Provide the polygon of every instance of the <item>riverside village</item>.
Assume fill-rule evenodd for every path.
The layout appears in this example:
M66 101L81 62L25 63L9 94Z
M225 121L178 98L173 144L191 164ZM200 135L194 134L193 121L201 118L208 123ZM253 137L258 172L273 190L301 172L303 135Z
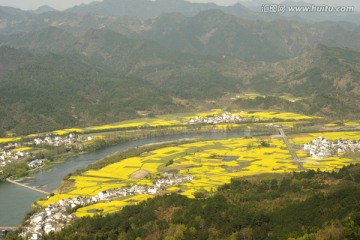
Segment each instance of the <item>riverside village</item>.
M30 170L38 168L45 164L46 158L38 159L36 155L36 149L51 147L58 147L63 146L67 152L75 148L81 150L81 144L84 142L93 140L91 136L86 137L82 137L79 135L72 133L66 136L54 136L50 135L43 137L37 137L31 140L20 142L12 142L8 143L4 146L0 146L0 174L3 170L3 168L9 164L27 158L27 164Z
M88 197L80 196L70 199L62 199L56 203L50 204L44 209L42 209L34 214L26 221L25 225L21 230L19 237L27 238L31 240L36 240L41 239L42 235L60 231L68 224L70 224L76 217L74 213L78 207L88 206L100 202L104 202L119 198L133 195L148 194L154 195L164 191L169 187L183 183L192 181L193 177L192 175L182 176L165 173L162 178L155 181L153 185L149 186L143 185L136 185L101 191L95 196Z

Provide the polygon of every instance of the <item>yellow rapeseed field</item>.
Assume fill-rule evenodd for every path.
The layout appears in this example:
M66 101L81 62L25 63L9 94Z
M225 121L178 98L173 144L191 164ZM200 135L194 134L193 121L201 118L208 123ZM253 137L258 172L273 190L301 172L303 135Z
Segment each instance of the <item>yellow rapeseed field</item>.
M336 140L341 138L345 139L354 140L360 140L360 132L356 131L345 131L343 132L325 132L315 133L303 134L299 136L292 136L291 135L290 140L293 144L300 145L311 142L314 139L320 136L326 138L330 140Z
M153 176L159 176L165 172L176 172L182 175L190 175L194 177L193 181L170 187L168 191L177 192L188 197L194 197L195 191L216 191L217 187L225 183L229 183L232 178L268 173L280 173L298 171L297 165L293 162L292 157L282 139L267 137L263 138L253 137L251 138L234 138L223 140L212 140L183 144L173 147L165 147L111 164L98 170L90 170L85 172L80 176L74 176L70 178L75 183L73 188L67 193L51 197L46 203L70 196L74 197L78 195L90 196L97 195L98 192L106 190L134 184L152 185L152 179L133 179L129 176L139 170L146 170ZM81 208L76 212L77 216L91 216L98 212L109 213L118 210L128 204L134 204L149 195L140 195L107 203L101 203L85 208ZM334 157L321 160L307 159L307 153L296 147L298 155L306 168L311 169L332 170L353 162L350 158ZM341 132L335 133L329 132L320 134L329 139L341 138L359 139L359 132ZM293 144L299 146L310 141L319 135L314 133L292 136L290 139ZM269 143L269 147L262 147L260 142L264 140Z
M12 149L12 152L24 151L28 151L32 149L31 147L17 147L19 148Z
M0 138L0 143L3 143L16 142L21 140L21 138Z
M54 134L59 135L64 135L72 133L83 133L84 131L83 129L77 128L71 128L67 129L57 130L53 131Z
M144 195L136 195L124 198L120 200L116 200L108 202L101 202L94 205L87 206L82 208L79 208L75 213L77 217L93 216L97 214L101 213L106 215L107 214L116 212L122 209L124 206L132 204L136 204L140 202L150 198L154 196L142 194Z
M215 109L205 112L192 113L188 113L165 115L158 116L155 118L142 118L119 122L117 123L103 125L86 128L86 130L94 131L122 129L133 128L139 128L148 126L151 127L169 127L181 125L187 125L189 120L196 117L207 117L221 114L225 111L221 109ZM294 121L305 120L309 120L317 118L289 112L265 112L267 111L251 112L252 113L240 111L242 112L233 112L233 114L238 115L245 118L257 118L265 121L275 119L280 119L285 121L289 120ZM67 128L63 130L54 131L58 134L65 134L69 132ZM226 128L230 124L218 124L215 128ZM287 126L293 126L290 122L286 123L283 123ZM247 95L251 97L258 95ZM204 126L204 128L211 127L209 126ZM236 128L236 125L232 126Z

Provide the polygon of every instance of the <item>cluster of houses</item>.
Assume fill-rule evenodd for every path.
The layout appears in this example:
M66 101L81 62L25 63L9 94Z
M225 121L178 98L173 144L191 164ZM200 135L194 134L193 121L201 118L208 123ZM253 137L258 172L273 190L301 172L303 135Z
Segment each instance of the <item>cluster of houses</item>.
M52 232L56 232L60 231L76 217L75 215L71 213L74 208L81 206L87 206L92 205L101 201L108 201L116 198L142 194L157 194L159 190L185 182L193 181L193 176L190 175L186 176L178 176L170 174L164 178L158 179L152 186L136 185L125 187L99 192L96 196L86 197L79 196L71 199L62 199L57 203L50 204L46 208L30 217L26 222L19 235L19 237L35 240L41 239L44 234L48 234Z
M327 139L320 136L311 141L310 143L304 144L304 150L308 150L309 152L309 157L319 159L337 155L338 153L342 153L352 151L352 152L360 150L360 141L356 140L349 140L340 138L340 139L333 141L331 141Z
M139 185L134 185L132 186L119 188L111 190L103 191L98 193L98 196L92 198L92 200L96 201L97 200L109 200L114 198L123 197L131 195L146 194L157 194L159 190L164 189L168 187L183 183L184 182L188 182L193 180L193 176L189 175L185 176L177 176L171 175L167 177L159 179L151 186Z
M57 147L58 146L64 146L70 150L74 147L80 147L82 142L90 141L94 139L90 136L83 138L78 135L74 134L70 134L67 136L48 136L41 138L36 138L28 142L16 143L8 143L6 146L0 147L0 172L2 172L2 169L8 164L22 159L26 157L34 157L30 152L22 151L14 151L14 149L19 148L23 146L44 146L44 145ZM44 160L35 160L28 163L29 169L34 169L40 167L44 164Z
M72 133L67 136L47 136L44 138L35 138L33 141L36 146L41 145L46 145L58 147L56 146L62 146L71 147L84 141L91 141L92 139L92 137L90 136L85 139L81 138L79 135L73 134Z
M195 118L191 118L188 123L191 124L211 124L230 123L237 123L247 121L249 121L249 119L240 117L240 115L238 115L228 112L223 112L223 113L216 115L206 117L196 116ZM251 121L259 121L259 119L253 118L255 119L251 119Z
M81 197L77 197L68 202L68 204L60 204L63 202L51 204L41 211L33 215L26 221L26 225L22 228L20 234L19 232L19 237L27 239L34 240L41 239L42 235L60 231L76 217L72 214L69 214L69 207L74 206L71 204L76 204L75 206L83 204L83 201Z
M31 153L22 151L11 151L8 144L8 146L7 146L3 148L0 147L0 168L4 167L8 164L14 161L22 159L26 157L31 157ZM20 145L16 143L16 147L20 147Z

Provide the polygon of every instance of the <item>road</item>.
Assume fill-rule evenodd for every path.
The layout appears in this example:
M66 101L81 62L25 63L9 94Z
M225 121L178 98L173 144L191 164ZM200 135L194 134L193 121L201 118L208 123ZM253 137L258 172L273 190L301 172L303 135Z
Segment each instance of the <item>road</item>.
M283 129L284 128L278 128L279 131L281 136L282 137L290 152L292 156L293 160L300 170L305 170L307 169L303 167L303 166L291 145Z
M46 195L49 195L50 193L36 188L34 187L28 186L24 184L22 184L18 182L12 180L8 178L5 180L10 183L18 185L32 190L35 191L39 192Z

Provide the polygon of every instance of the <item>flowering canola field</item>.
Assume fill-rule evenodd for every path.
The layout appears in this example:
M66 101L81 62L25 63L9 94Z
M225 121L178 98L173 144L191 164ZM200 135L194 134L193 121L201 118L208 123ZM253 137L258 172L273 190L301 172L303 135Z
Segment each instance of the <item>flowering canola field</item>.
M217 187L225 183L229 183L231 178L264 173L284 172L297 170L285 145L281 139L265 139L269 143L271 147L260 147L261 139L257 138L234 138L225 140L202 141L193 143L179 145L175 147L169 147L161 148L140 156L128 158L98 170L89 170L78 176L72 176L69 180L74 182L72 188L65 193L56 194L40 204L46 205L64 198L72 198L80 195L85 196L93 196L103 191L124 186L137 184L144 185L152 185L152 179L131 179L131 174L139 170L146 170L153 177L166 172L173 172L183 175L193 175L195 180L169 188L168 191L174 191L192 198L195 192L200 190L215 191ZM96 209L103 209L104 213L111 212L119 209L128 203L127 198L118 201L107 203L101 203L77 210L77 216L83 216L96 214ZM132 203L145 199L150 196L131 196Z
M290 140L292 144L297 146L298 150L296 152L299 158L301 158L303 162L303 166L307 169L315 170L319 169L323 171L331 171L335 169L339 169L344 166L354 163L359 163L359 161L346 157L345 157L343 153L338 154L337 156L333 156L325 158L318 159L310 158L307 151L303 150L303 144L309 143L314 139L320 136L327 139L332 141L337 140L341 138L343 139L356 140L360 140L360 132L354 131L349 131L345 132L330 132L312 133L294 136Z
M230 182L232 178L268 173L280 173L298 171L298 167L294 163L287 147L281 138L261 137L253 137L251 138L234 138L223 140L215 140L194 142L171 147L166 147L155 150L111 164L98 170L89 170L78 176L72 176L73 186L66 193L56 194L40 204L45 205L66 198L70 198L78 196L95 196L101 191L137 184L142 185L153 185L153 179L166 172L170 172L182 175L191 175L195 178L191 182L187 182L165 189L169 192L177 192L190 198L194 198L194 193L198 191L216 191L217 187ZM306 152L301 149L302 144L307 143L320 135L314 133L294 136L290 138L291 143L295 146L298 156L303 162L305 168L311 169L332 170L353 162L353 160L341 156L331 157L321 160L309 159ZM104 202L78 209L76 215L80 217L85 216L92 216L101 212L105 214L116 211L129 204L135 204L150 197L149 195L135 195L109 202ZM360 134L356 132L345 132L337 133L330 132L321 134L321 136L331 139L345 138L350 139L360 139ZM144 170L149 174L150 178L140 179L132 178L134 172ZM264 141L268 144L263 145Z
M86 128L86 130L91 131L100 131L120 129L136 128L140 128L145 126L154 127L167 127L183 125L187 125L191 118L200 117L207 117L221 114L224 111L221 109L215 109L206 112L192 113L186 113L166 115L162 115L155 118L142 118L124 121L117 123L103 125ZM294 113L290 112L269 112L265 111L253 112L245 112L235 112L232 114L238 115L243 118L255 118L262 121L269 121L275 119L279 119L285 121L298 121L309 120L317 118ZM57 133L62 133L67 132L66 128L65 130L58 130Z

